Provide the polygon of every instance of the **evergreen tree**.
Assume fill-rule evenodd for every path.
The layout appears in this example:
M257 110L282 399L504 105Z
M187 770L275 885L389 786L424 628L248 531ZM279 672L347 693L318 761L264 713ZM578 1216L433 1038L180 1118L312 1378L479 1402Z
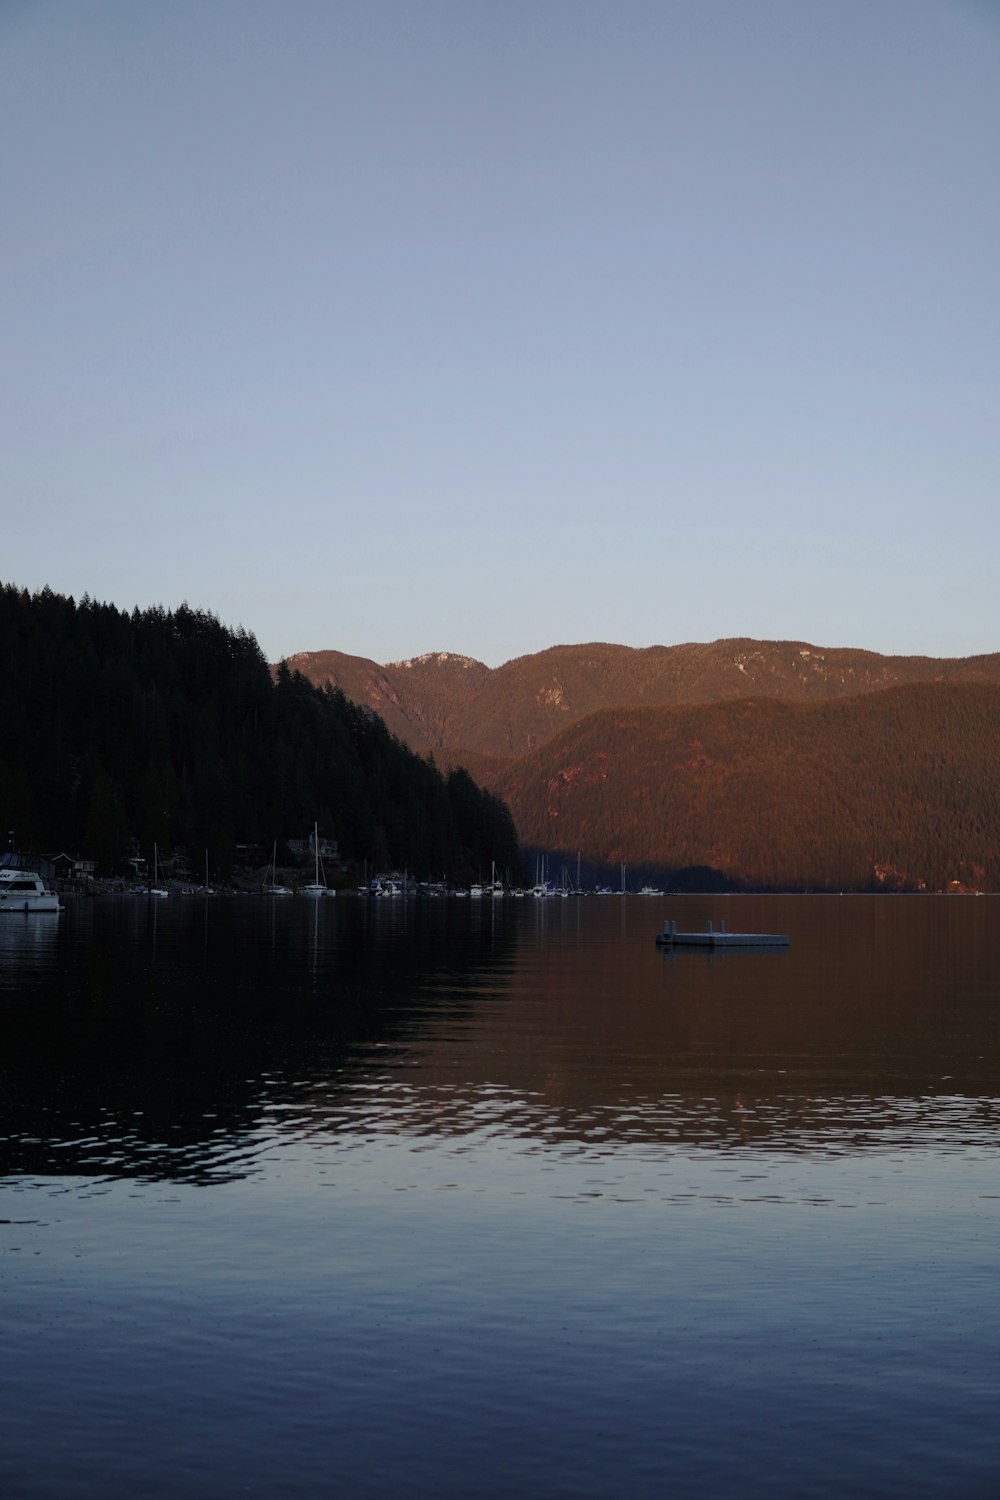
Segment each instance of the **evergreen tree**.
M318 690L282 662L273 677L256 639L241 627L230 631L211 614L183 604L173 613L160 607L125 613L84 596L79 605L44 588L38 595L0 584L0 626L6 649L0 660L0 717L5 727L5 758L0 764L0 829L16 829L19 847L51 852L66 847L97 860L102 874L121 869L130 837L149 858L154 842L163 854L184 847L197 868L208 849L211 868L220 875L232 867L235 845L305 836L318 817L347 860L426 871L444 868L464 879L481 863L485 828L497 846L493 857L515 864L517 852L512 820L496 799L473 785L457 810L439 771L393 737L382 721L335 690Z

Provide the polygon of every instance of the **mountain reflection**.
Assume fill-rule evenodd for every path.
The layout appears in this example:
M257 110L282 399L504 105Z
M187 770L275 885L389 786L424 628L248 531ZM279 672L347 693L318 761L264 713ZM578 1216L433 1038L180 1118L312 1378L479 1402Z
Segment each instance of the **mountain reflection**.
M360 1137L396 1137L400 1143L502 1141L507 1149L561 1154L703 1150L832 1153L991 1144L997 1137L1000 962L990 902L763 899L737 910L794 936L790 952L662 956L651 943L660 913L640 902L520 903L275 903L262 900L77 903L52 925L0 925L0 1085L3 1089L2 1174L216 1182L258 1171L268 1152L294 1138L345 1146ZM686 897L692 926L705 914Z

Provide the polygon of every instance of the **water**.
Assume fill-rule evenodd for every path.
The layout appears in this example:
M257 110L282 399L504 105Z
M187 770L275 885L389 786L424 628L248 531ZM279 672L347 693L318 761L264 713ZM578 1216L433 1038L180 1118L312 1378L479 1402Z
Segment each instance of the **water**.
M229 1496L639 1497L996 1496L1000 1493L1000 1253L1000 898L692 898L682 899L411 903L112 900L73 903L59 919L5 917L0 926L0 1488L4 1497ZM789 932L788 952L661 953L652 940L666 914L688 925Z

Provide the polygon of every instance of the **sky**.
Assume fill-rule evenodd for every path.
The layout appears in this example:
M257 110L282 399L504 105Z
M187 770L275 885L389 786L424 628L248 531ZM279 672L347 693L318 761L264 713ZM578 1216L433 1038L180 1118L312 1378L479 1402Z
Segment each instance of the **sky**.
M135 606L190 604L253 631L269 658L331 648L387 662L442 649L498 663L558 643L605 641L641 646L742 636L943 657L1000 651L1000 0L170 0L0 0L0 581Z

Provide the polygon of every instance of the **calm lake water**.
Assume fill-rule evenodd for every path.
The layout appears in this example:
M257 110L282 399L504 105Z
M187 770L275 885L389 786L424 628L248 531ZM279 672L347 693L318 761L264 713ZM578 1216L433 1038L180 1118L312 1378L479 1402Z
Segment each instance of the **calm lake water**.
M0 917L0 1493L5 1497L666 1497L998 1497L1000 1480L1000 898L641 898L536 902L269 902L262 899L69 901L61 918ZM786 952L661 953L653 937L667 915L681 926L788 932Z

